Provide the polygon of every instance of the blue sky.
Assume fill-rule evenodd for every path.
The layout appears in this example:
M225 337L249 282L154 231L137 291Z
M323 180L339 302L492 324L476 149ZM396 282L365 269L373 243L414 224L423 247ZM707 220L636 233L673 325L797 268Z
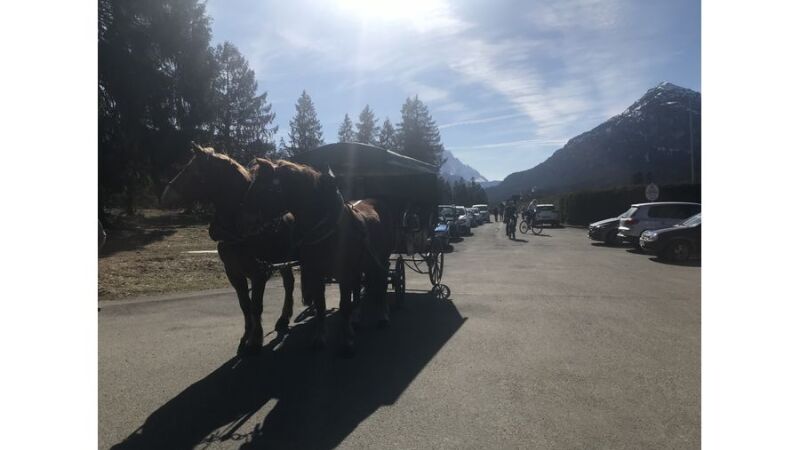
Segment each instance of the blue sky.
M304 88L310 93L324 128L326 142L333 142L345 112L355 120L366 103L374 109L381 122L387 116L394 124L400 120L400 108L406 97L416 95L426 103L439 126L444 146L489 179L502 179L510 173L530 168L547 158L572 137L623 111L649 88L664 80L700 91L700 1L548 0L544 1L353 0L283 1L236 0L207 0L207 10L213 21L213 42L232 41L248 59L277 114L278 137L286 135L296 100Z

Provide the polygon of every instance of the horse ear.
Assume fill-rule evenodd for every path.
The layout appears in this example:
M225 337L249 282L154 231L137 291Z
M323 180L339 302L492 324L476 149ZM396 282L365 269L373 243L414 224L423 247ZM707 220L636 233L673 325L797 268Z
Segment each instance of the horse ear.
M331 169L330 166L327 166L327 170L320 173L321 178L325 181L331 182L335 181L335 175Z

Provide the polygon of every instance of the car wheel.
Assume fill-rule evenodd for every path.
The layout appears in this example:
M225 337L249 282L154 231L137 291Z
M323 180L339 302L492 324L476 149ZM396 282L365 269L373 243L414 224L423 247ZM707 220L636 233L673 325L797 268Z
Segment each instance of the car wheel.
M643 233L644 235L644 231L640 234L639 238L636 241L635 246L636 250L641 251L639 252L644 252L644 250L641 245L641 238Z
M671 242L666 248L665 255L666 259L677 262L682 262L687 261L689 257L691 252L691 247L688 241L681 240L677 240Z
M618 241L617 240L617 231L616 229L612 229L606 234L604 242L607 245L616 245Z

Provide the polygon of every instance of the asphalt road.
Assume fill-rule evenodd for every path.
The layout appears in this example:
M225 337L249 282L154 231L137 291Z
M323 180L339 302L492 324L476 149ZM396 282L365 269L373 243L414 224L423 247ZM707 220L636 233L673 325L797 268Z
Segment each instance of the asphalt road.
M234 354L242 329L241 314L232 292L200 293L189 297L104 303L99 314L99 448L401 448L632 448L700 448L700 264L669 265L626 249L591 244L582 229L545 229L544 236L518 235L520 242L509 241L495 222L479 227L447 256L444 281L453 290L450 300L438 300L423 292L430 287L426 276L408 273L409 291L406 308L394 311L390 329L378 330L369 316L358 336L358 355L352 359L341 358L336 351L336 313L329 322L329 349L315 353L310 350L310 325L298 323L281 342L272 333L264 340L271 343L259 357L239 361ZM279 276L268 283L264 315L265 330L269 330L277 317L282 293ZM328 289L329 307L338 304L337 289Z

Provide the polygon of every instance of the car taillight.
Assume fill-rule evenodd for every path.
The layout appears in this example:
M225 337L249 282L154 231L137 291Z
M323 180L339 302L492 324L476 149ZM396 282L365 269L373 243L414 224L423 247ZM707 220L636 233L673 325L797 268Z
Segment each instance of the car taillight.
M634 225L638 223L639 222L637 219L631 218L627 218L623 220L623 223L626 225Z

